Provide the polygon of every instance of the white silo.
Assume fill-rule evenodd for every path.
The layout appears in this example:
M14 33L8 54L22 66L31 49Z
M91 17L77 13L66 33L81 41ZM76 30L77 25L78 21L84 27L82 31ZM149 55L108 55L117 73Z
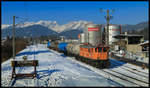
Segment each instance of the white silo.
M115 36L119 34L121 34L121 26L120 25L116 25L110 24L109 27L109 44L113 44L111 43L116 42L120 40L115 38L112 36ZM107 26L104 27L107 28Z
M88 43L94 46L96 46L100 44L102 40L101 38L102 38L101 34L102 36L102 30L101 32L102 26L103 25L93 24L88 24L87 23L86 28L84 33L85 35L84 34L86 43Z

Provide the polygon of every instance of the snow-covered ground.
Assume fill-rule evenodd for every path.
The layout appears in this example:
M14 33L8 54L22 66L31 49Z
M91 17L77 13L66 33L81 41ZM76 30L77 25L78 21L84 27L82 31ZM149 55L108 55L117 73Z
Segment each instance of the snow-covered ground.
M37 68L37 78L34 79L30 78L19 79L15 80L11 80L11 75L12 69L10 65L12 58L11 59L6 61L1 64L2 68L1 69L1 86L15 86L19 87L38 86L38 87L43 86L123 86L118 83L109 79L108 79L101 75L96 72L98 69L94 68L96 69L87 68L90 66L83 64L81 65L78 61L74 60L70 57L64 56L64 54L51 50L47 48L46 49L46 45L40 44L36 45L29 46L18 54L16 57L16 60L22 60L22 57L26 55L27 55L28 59L35 59L39 61L39 65ZM21 68L17 68L16 71L18 73L29 73L33 72L33 67L23 67Z
M138 54L133 54L128 51L128 53L126 50L126 53L124 57L127 58L131 58L129 59L135 60L141 62L143 62L149 64L149 57L142 57L139 52L139 54L137 53ZM123 55L124 54L120 53L120 51L116 52L117 51L110 51L113 52L116 56L123 57Z

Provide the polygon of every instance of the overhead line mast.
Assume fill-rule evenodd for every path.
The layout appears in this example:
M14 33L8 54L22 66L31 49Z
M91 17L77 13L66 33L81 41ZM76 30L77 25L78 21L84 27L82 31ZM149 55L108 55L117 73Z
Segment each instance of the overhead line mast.
M107 28L104 30L105 34L105 43L108 47L109 45L109 23L112 18L113 18L112 15L111 16L109 12L110 12L108 9L106 10L107 16L105 16L105 18L107 22ZM103 11L101 7L100 12L104 12ZM113 10L115 9L111 10L113 12L115 11Z

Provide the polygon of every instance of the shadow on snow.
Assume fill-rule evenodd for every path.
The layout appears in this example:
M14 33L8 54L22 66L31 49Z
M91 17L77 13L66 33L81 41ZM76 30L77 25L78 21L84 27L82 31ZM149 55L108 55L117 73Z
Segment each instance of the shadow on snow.
M54 69L52 70L45 70L37 71L37 79L41 79L42 77L46 77L51 75L52 73L62 71L58 69ZM40 74L39 75L39 73L40 73Z
M66 57L68 57L66 55L62 54L59 56Z
M41 51L31 51L18 53L16 56L29 55L33 55L41 53L47 53L52 51L49 50L45 50Z
M109 68L110 68L110 69L119 67L127 63L125 62L123 62L112 59L110 59L110 64L111 64Z

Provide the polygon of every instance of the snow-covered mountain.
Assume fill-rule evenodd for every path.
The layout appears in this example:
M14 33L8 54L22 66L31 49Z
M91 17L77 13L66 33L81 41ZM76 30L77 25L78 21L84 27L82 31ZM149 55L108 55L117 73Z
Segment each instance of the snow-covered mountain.
M42 21L34 22L27 22L20 24L16 24L16 28L22 28L31 26L36 25L40 25L48 28L49 29L50 29L59 33L66 30L83 29L87 23L91 23L92 22L85 21L79 20L81 21L73 21L63 25L59 25L56 21L46 21L40 20ZM11 25L7 24L3 24L2 27L2 29L6 29L10 27L12 27L12 23Z
M6 24L2 24L1 29L5 29L13 25Z
M16 24L16 35L21 36L27 36L31 35L36 36L41 36L41 35L45 36L53 34L57 35L64 36L67 38L77 38L78 34L82 33L85 28L86 24L91 23L92 23L92 22L80 20L81 21L74 21L61 25L59 24L55 21L48 21L40 20L42 21L34 22L27 22L19 24ZM139 31L137 30L143 30L143 29L148 27L148 23L150 22L142 22L140 23L135 25L131 25L127 24L122 25L122 32L133 30ZM12 32L12 24L8 25L9 24L4 24L1 26L2 32L2 37L11 36Z

